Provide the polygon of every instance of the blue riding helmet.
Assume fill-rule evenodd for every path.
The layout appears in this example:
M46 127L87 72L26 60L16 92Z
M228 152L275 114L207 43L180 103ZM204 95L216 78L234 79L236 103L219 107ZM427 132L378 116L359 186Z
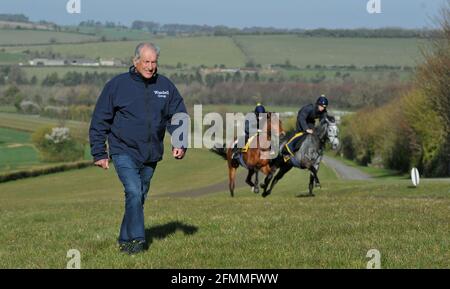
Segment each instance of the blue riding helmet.
M328 99L323 95L319 97L316 102L317 105L328 106Z
M265 113L266 111L264 106L258 103L258 104L255 108L254 113L255 111L255 114L259 115L261 113Z

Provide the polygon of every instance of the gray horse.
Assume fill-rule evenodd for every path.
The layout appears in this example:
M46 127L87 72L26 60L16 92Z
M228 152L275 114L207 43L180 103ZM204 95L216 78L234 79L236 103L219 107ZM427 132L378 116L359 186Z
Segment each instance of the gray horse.
M310 171L309 194L308 196L314 196L313 191L314 185L320 187L320 182L317 175L322 157L322 153L327 140L331 143L333 151L337 149L339 145L339 130L335 121L334 117L326 117L321 121L312 134L307 135L300 147L289 160L285 160L283 156L279 156L272 164L279 169L278 173L274 176L272 183L270 178L266 178L264 183L260 185L264 190L262 196L265 197L269 195L275 185L288 171L294 167L302 169L306 169Z

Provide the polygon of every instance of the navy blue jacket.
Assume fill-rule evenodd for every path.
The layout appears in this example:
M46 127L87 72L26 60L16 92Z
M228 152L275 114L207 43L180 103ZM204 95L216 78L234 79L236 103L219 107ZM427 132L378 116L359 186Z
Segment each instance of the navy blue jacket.
M108 158L106 140L108 140L109 150L109 155L124 153L128 154L140 163L158 162L162 159L164 145L163 141L166 128L171 134L178 126L169 124L174 113L187 113L183 100L175 86L169 79L161 75L156 74L150 79L143 78L136 70L133 65L128 72L115 77L107 83L98 99L92 118L89 133L91 153L95 161ZM188 134L182 133L186 138Z
M297 116L297 132L303 131L314 128L315 124L315 120L319 117L321 121L325 116L326 118L327 113L326 108L324 111L320 112L318 109L317 105L311 104L309 104L300 109Z

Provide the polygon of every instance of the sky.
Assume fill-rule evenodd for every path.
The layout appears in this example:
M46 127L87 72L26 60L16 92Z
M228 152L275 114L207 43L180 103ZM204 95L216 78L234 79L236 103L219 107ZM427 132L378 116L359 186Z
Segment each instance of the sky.
M162 24L176 23L180 24L217 25L224 25L238 28L258 26L263 27L315 29L313 28L374 28L387 27L420 28L435 26L434 18L438 15L439 10L447 0L269 0L131 0L0 0L0 14L9 13L24 14L34 21L44 20L54 22L61 25L76 24L84 20L107 21L129 25L135 20L153 21ZM66 6L69 1L80 1L80 13L67 13ZM381 13L369 13L366 6L369 1L380 3Z

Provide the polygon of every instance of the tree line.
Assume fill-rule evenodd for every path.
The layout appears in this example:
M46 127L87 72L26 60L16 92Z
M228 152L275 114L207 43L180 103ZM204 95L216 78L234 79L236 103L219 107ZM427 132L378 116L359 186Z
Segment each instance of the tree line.
M342 150L344 156L365 165L369 164L394 169L405 173L412 167L417 167L421 173L427 176L450 176L450 7L444 10L441 23L442 28L440 37L432 40L430 48L423 50L425 62L417 67L413 88L379 108L366 108L354 114L343 119Z

